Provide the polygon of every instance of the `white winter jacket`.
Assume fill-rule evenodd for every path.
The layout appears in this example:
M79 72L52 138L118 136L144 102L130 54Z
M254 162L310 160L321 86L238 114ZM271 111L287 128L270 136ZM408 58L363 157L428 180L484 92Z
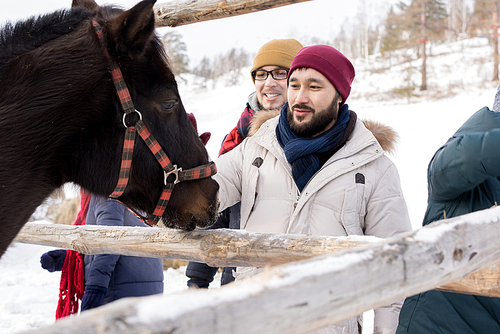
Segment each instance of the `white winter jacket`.
M411 226L396 167L387 156L372 132L368 130L359 119L346 142L321 168L310 180L300 193L292 177L291 165L287 161L283 150L277 140L275 132L280 117L275 117L265 121L271 115L267 113L258 113L267 116L254 116L251 133L255 132L234 149L216 160L218 171L214 178L220 185L220 211L241 201L241 229L253 232L284 233L329 236L369 235L384 238L411 230ZM375 310L375 332L386 333L395 333L401 302L396 302L389 306ZM322 333L358 333L357 319L354 318L320 331ZM391 148L394 133L390 128L374 123L366 123L376 126L381 142L386 141ZM238 268L238 273L243 274L249 268Z

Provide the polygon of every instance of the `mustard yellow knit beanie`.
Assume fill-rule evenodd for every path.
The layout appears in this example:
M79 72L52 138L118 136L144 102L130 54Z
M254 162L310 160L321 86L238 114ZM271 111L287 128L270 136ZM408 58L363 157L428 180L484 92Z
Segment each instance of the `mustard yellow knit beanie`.
M295 39L273 39L262 46L257 53L256 57L254 58L253 65L251 72L264 66L274 65L289 69L293 59L297 54L299 50L303 48L302 44Z

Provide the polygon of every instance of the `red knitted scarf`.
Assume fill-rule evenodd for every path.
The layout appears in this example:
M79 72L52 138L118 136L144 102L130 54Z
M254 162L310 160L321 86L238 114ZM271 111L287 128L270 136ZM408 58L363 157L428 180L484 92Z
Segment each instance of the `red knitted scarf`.
M84 277L84 267L83 254L81 254L72 250L67 250L65 260L62 269L60 283L60 291L58 304L56 312L56 320L65 317L69 315L78 313L79 303L83 296L85 288ZM82 190L81 193L80 210L73 225L85 225L86 218L89 206L91 195Z
M222 144L219 152L219 156L220 156L232 150L238 145L246 138L248 133L248 129L250 125L250 122L255 112L255 111L251 109L249 105L247 105L240 117L236 127L225 137Z

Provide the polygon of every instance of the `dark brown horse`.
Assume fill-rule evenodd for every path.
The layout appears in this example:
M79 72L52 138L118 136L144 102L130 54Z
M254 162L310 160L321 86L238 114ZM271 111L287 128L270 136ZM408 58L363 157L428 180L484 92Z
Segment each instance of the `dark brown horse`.
M92 0L74 0L71 10L59 11L12 25L8 23L0 32L0 257L35 210L51 192L67 182L72 182L95 194L107 196L112 193L119 178L125 129L122 109L110 72L110 65L93 25L93 21L98 22L102 29L103 42L113 60L121 70L135 107L142 115L142 120L173 163L185 170L208 163L208 155L187 116L179 96L177 85L162 47L154 32L153 0L144 0L128 11L112 7L100 7ZM213 224L217 211L216 194L219 186L209 177L180 183L175 186L163 218L166 226L188 230ZM164 171L144 142L138 138L135 142L128 184L120 200L131 208L152 214L162 193L165 176Z

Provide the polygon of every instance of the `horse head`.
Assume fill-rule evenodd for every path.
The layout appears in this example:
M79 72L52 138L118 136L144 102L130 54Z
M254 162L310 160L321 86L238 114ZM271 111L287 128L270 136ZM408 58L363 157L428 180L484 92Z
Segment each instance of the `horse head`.
M144 0L129 10L121 12L114 8L100 7L92 0L73 0L72 7L79 7L94 13L92 19L102 26L102 42L98 42L96 34L89 25L86 29L87 34L91 34L92 48L102 60L102 66L109 67L105 54L100 44L104 45L111 58L121 70L124 82L128 88L134 108L138 111L144 123L173 164L184 170L206 164L209 158L207 153L187 115L182 103L174 76L169 66L163 47L155 35L153 5L156 0ZM217 212L216 194L218 187L215 181L209 178L176 183L163 216L163 223L168 227L192 230L197 226L205 228L214 222ZM135 147L131 161L130 176L127 187L119 198L126 205L137 210L152 214L160 197L166 177L164 170L143 140L136 140ZM80 177L76 182L88 190L108 195L117 182L120 158L116 153L116 145L121 146L123 135L125 128L122 106L116 93L111 93L112 97L107 101L102 103L102 112L113 115L112 132L115 136L110 167L115 174L99 188ZM87 100L104 99L113 89L110 79L103 83L96 83L100 88L89 95ZM95 156L82 163L94 173L102 173L101 164L89 165L99 157ZM98 139L87 138L94 145L99 145ZM92 101L88 101L89 107L96 104Z
M129 172L127 187L120 193L119 200L131 208L152 217L164 196L165 183L172 184L167 175L168 170L179 171L163 163L166 159L184 171L209 163L209 157L186 113L181 100L176 82L163 47L155 34L154 25L153 0L144 0L129 10L125 10L111 6L99 6L92 0L74 0L71 10L63 10L7 25L0 30L0 152L0 256L35 210L50 193L67 182L72 182L92 193L106 197L115 192L120 179L126 131L141 123L155 139L153 145L137 138L133 152L124 151L132 157L126 167ZM176 183L164 212L160 214L165 226L187 230L208 226L214 222L217 214L217 183L209 177ZM116 90L114 81L115 65L121 70L122 82L128 88L133 114L124 117L123 98ZM150 147L161 147L165 157L159 163ZM94 22L100 26L101 40L97 34Z

